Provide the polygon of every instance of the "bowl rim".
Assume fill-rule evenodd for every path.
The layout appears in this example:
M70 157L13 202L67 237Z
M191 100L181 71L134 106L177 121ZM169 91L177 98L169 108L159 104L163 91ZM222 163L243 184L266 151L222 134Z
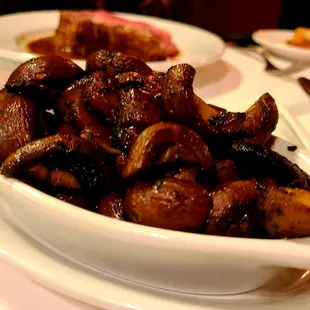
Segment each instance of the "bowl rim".
M44 205L44 213L55 219L55 223L69 220L74 223L77 229L86 230L95 234L123 242L127 242L139 246L160 248L164 250L192 251L193 253L216 254L216 255L229 253L236 258L244 258L251 259L255 262L262 262L279 265L283 264L287 267L287 264L297 267L307 265L310 269L310 237L297 238L293 239L263 239L221 236L209 235L177 231L143 225L114 219L76 206L60 200L33 187L17 179L0 175L0 188L2 192L9 191L14 195L18 195L20 199L28 201L37 209ZM300 147L295 154L297 156L310 167L310 152ZM280 138L276 137L279 142L286 146L291 144ZM10 213L7 217L10 222Z
M170 230L118 220L83 209L58 199L16 179L0 176L0 187L5 186L9 188L23 199L33 202L34 205L44 206L46 213L50 214L62 221L69 219L82 229L92 230L98 233L98 228L100 233L118 240L123 241L127 240L138 245L161 247L163 249L181 249L189 251L210 252L210 248L213 252L226 254L228 250L232 253L238 253L237 257L244 256L256 258L258 247L263 251L260 256L264 256L268 260L274 255L287 255L289 252L282 247L289 244L291 239L262 239L235 237L219 236L208 235Z

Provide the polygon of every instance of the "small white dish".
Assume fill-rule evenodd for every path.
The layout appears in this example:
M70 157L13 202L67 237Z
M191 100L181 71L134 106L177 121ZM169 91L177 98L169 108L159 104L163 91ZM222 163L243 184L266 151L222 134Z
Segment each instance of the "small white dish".
M225 49L225 44L220 37L208 31L192 26L172 21L146 16L122 13L115 13L119 16L131 20L145 22L166 30L171 34L172 39L180 50L180 55L174 59L163 61L150 62L148 63L154 70L165 71L175 64L182 63L187 63L196 68L216 61L221 57ZM0 17L0 28L5 30L0 33L0 57L23 62L38 55L27 52L25 46L29 40L41 37L53 33L57 27L59 20L59 11L39 11L35 12L29 12L6 15ZM86 61L77 60L73 60L84 68Z
M294 31L290 30L270 29L263 29L257 31L252 34L252 38L255 42L271 52L279 56L289 59L299 61L310 62L310 49L293 46L286 43L286 41L293 38Z

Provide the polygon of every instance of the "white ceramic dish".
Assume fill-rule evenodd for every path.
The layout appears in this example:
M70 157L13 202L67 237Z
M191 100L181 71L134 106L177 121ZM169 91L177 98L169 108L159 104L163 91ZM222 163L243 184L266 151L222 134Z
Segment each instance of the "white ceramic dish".
M172 39L181 51L181 55L173 60L153 62L148 63L154 70L165 71L174 64L186 62L197 68L203 65L214 62L222 56L225 48L225 44L219 37L214 34L196 27L167 20L152 17L122 13L116 13L121 17L131 20L137 20L148 23L166 30L172 35ZM1 32L0 37L0 57L22 62L37 55L29 53L25 48L25 44L31 39L38 38L53 33L57 26L59 21L59 11L39 11L37 12L30 12L13 14L0 17L0 28L6 30ZM85 61L77 60L75 61L84 68Z
M7 219L45 247L90 270L94 270L140 284L172 291L193 294L236 294L254 289L262 285L287 267L296 268L310 268L310 237L296 240L264 240L220 237L178 232L149 227L116 220L95 214L60 201L33 188L17 180L0 176L0 208L7 214ZM281 139L277 139L273 148L295 162L308 173L310 173L310 154L300 149L294 152L287 151L288 143Z
M249 240L202 236L155 229L117 221L99 216L60 202L17 181L1 178L0 185L1 206L5 209L9 219L22 227L35 238L40 240L44 246L48 246L76 259L89 267L95 267L116 276L145 284L175 291L191 292L197 294L224 294L246 291L259 286L279 271L278 267L293 266L302 266L308 263L307 257L308 246L294 253L294 242L282 241ZM285 103L297 113L302 102L303 111L307 111L308 103L303 91L296 86L263 75L260 64L246 57L228 50L225 62L221 61L198 72L196 83L197 93L204 98L212 97L212 103L219 104L224 103L227 109L241 111L248 107L263 91L272 90L277 102ZM297 126L292 117L280 110L285 119L280 119L276 132L282 136L287 137L296 145L300 141L295 133L305 141L309 140L306 134L298 135L303 130L296 131ZM304 169L309 169L302 152L294 158L299 161ZM294 154L287 153L286 144L276 144L277 150L290 156ZM238 78L238 73L242 84L234 90L228 91ZM242 63L247 69L252 68L250 73L236 71L236 67L243 71ZM220 78L218 75L224 67L228 72ZM213 83L206 81L206 78L217 78ZM283 122L286 118L290 123ZM295 255L299 260L294 261Z
M267 310L289 310L293 309L306 310L309 304L310 280L308 270L286 270L259 289L248 293L230 296L206 296L177 294L156 290L152 290L142 286L133 285L127 282L119 281L109 276L103 276L77 268L56 256L52 256L41 247L9 225L0 215L1 234L0 251L0 259L2 263L7 263L19 272L17 282L11 283L12 279L5 277L8 272L1 272L2 280L5 278L6 284L1 282L3 289L0 294L6 291L7 285L15 283L14 293L11 299L15 300L16 294L20 291L19 297L23 302L14 302L23 306L10 308L4 310L41 310L44 304L44 310L74 310L100 310L96 307L106 310L156 310L160 309L179 310ZM23 274L37 283L55 292L60 293L53 296L52 292L44 292L43 288L22 278ZM64 295L73 299L63 299ZM78 303L74 300L78 300L86 304ZM85 304L96 306L94 308Z
M286 41L292 38L294 32L291 30L266 29L265 29L259 30L253 33L252 36L253 40L258 44L262 46L273 53L283 57L289 59L301 61L310 62L310 49L293 46L287 44Z

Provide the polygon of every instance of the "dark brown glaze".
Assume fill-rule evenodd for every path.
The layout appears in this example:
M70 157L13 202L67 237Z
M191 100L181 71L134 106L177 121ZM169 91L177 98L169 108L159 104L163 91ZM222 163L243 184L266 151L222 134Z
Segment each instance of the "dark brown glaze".
M219 113L225 113L226 111L225 109L214 106L215 105L208 104L201 99L201 98L194 94L193 102L195 107L195 111L197 111L197 115L200 115L200 122L201 120L201 119L207 122L208 122L208 120L219 115Z
M193 67L187 64L181 64L173 67L169 69L163 82L163 91L162 95L165 109L172 121L177 120L182 123L187 123L192 121L197 115L197 109L194 103L194 96L193 83L196 71Z
M196 72L194 68L187 64L180 64L170 68L167 73L163 83L162 96L166 113L167 113L169 120L175 121L189 126L195 129L201 134L205 136L231 135L232 136L236 135L240 130L241 125L245 119L245 113L236 113L228 112L223 109L214 108L213 106L204 104L202 100L194 94L193 83Z
M91 74L72 67L68 70L60 63L60 69L40 58L23 64L12 73L6 88L0 92L0 156L4 159L0 173L8 177L14 177L46 193L77 206L111 217L146 225L169 229L234 237L274 238L310 236L310 177L296 165L270 149L271 133L277 124L279 114L273 98L267 93L262 96L244 113L229 112L224 109L206 103L193 92L195 71L191 66L183 64L171 68L167 74L153 71L139 60L121 54L100 51L89 63ZM296 146L289 146L289 151L296 152Z
M259 192L256 188L256 181L235 181L233 182L227 183L213 190L211 194L213 203L213 206L207 221L205 229L205 234L220 235L225 235L230 226L234 224L239 223L244 216L253 211L256 206Z
M237 136L240 131L240 127L246 119L245 113L241 112L230 112L224 111L226 112L219 112L218 115L212 117L206 121L206 120L199 121L197 125L197 131L206 136L221 136L225 135L233 137Z
M124 127L134 126L141 129L158 122L163 118L163 108L161 100L161 79L160 75L155 74L142 75L136 72L127 72L119 75L117 79L121 89L121 100L119 126Z
M97 71L89 77L89 81L85 88L84 93L84 97L87 102L89 106L96 110L101 112L103 117L104 117L105 121L113 125L116 125L119 112L120 99L117 80L113 77L102 71Z
M40 112L40 125L44 135L47 136L56 134L57 130L59 126L59 121L58 117L54 114L44 109L43 108Z
M70 123L76 132L80 134L80 136L97 145L101 147L110 153L114 154L118 154L121 152L111 146L111 139L113 135L112 129L108 127L103 125L98 119L98 118L91 114L84 99L84 89L87 82L85 82L77 85L71 85L62 93L58 103L57 110L60 114L65 122Z
M88 200L83 197L77 195L60 193L56 195L56 199L57 198L63 201L79 207L85 209L90 209L90 204L89 200Z
M119 177L110 155L101 149L97 149L87 141L77 136L63 136L58 134L34 141L19 149L5 160L0 170L0 173L9 177L15 177L24 176L43 186L51 188L46 192L53 192L52 188L80 189L87 193L88 197L92 199L99 194L99 189L101 195L109 191L117 185L120 186Z
M28 176L37 181L46 182L55 187L67 188L74 189L80 189L81 187L77 179L71 172L62 170L57 168L55 169L50 169L48 166L41 163L34 163L28 165L24 170Z
M290 188L274 186L269 186L264 188L260 197L258 207L258 212L259 218L267 234L273 238L289 238L308 237L310 234L310 228L309 224L310 220L310 191L296 188Z
M230 227L226 232L225 235L231 237L239 237L248 238L253 236L253 234L258 234L257 221L255 217L256 216L246 214L239 222L232 225Z
M11 154L17 150L38 137L39 133L39 120L35 106L33 102L21 94L9 94L4 88L0 93L0 160L3 161Z
M221 184L227 182L240 180L240 175L235 164L232 160L224 160L216 163L217 181Z
M166 176L171 176L178 179L191 181L196 182L198 171L199 173L199 169L195 167L190 167L182 166L177 169L178 170L168 171L166 174Z
M246 112L246 120L242 125L240 135L245 137L240 139L245 142L251 142L259 144L264 144L270 137L272 133L275 129L278 123L279 115L277 107L273 98L267 93L264 93Z
M161 107L156 104L156 100L153 99L153 97L145 93L138 88L127 88L121 90L121 103L119 119L119 126L124 127L134 126L142 129L159 122L161 120L162 114Z
M178 161L190 163L195 163L200 164L200 160L199 159L193 151L186 146L185 146L181 144L177 144L175 145L169 146L162 151L162 152L158 153L158 157L157 162L159 164L169 163Z
M117 167L119 171L121 171L125 168L127 160L127 154L123 152L121 154L116 157L116 167Z
M118 75L117 80L121 88L129 87L130 88L137 88L145 94L150 96L153 100L157 100L161 99L162 89L162 85L165 75L162 73L153 71L147 74L143 74L136 72L126 72Z
M56 152L63 152L66 154L73 152L78 152L84 155L89 155L92 151L89 145L85 140L75 136L65 136L57 134L56 135L47 137L37 140L31 142L21 147L9 156L5 160L0 168L0 174L10 177L14 175L18 170L20 166L25 164Z
M275 152L260 145L248 143L235 142L232 146L231 155L239 170L247 177L258 176L256 177L262 176L269 177L277 182L280 186L296 187L304 189L309 189L309 176L296 165L283 156Z
M114 143L118 149L120 149L125 152L128 153L133 143L140 133L141 132L137 127L131 126L126 128L122 128L118 126L114 129L114 140L113 138Z
M111 193L100 200L100 201L97 212L102 215L103 215L120 220L124 220L124 212L123 208L124 204L124 200L122 196L117 193Z
M57 129L57 132L55 133L62 135L76 135L76 133L72 126L70 124L66 123L62 123L62 125L61 123Z
M151 68L142 61L137 58L130 56L125 55L119 52L116 52L104 50L100 50L95 52L88 57L86 61L86 71L89 73L93 73L97 71L103 71L108 73L112 75L115 75L126 72L138 72L143 74L152 72Z
M34 58L22 64L13 71L8 80L5 86L9 92L21 92L33 95L39 94L43 92L48 94L57 93L63 90L68 85L84 75L84 71L70 60L57 56L39 56L41 57Z
M71 122L74 115L74 114L75 113L71 112L73 106L77 104L76 102L80 100L83 100L83 95L85 87L88 82L88 79L80 79L71 84L67 87L64 90L61 94L56 107L56 111L59 116L64 122L69 123Z
M200 165L203 169L208 169L214 165L213 157L212 156L207 145L203 141L198 134L186 127L178 124L161 122L151 126L144 130L135 140L130 150L126 164L122 172L124 178L126 178L146 168L148 168L155 164L158 160L157 155L159 149L166 145L178 144L191 150L197 160L195 162L199 161ZM175 160L177 158L171 158Z
M198 231L204 223L207 217L212 205L211 199L207 190L201 185L191 181L172 178L167 178L153 182L138 182L129 188L126 193L124 207L125 213L129 220L135 223L156 227L174 230L187 231Z

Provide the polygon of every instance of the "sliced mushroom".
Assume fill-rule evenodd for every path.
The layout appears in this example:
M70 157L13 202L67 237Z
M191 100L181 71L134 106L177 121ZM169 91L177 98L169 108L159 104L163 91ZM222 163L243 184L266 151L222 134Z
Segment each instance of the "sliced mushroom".
M164 74L158 72L152 71L151 73L145 74L141 74L137 72L129 72L123 73L117 76L117 80L120 88L136 88L146 95L149 95L153 100L153 101L157 100L157 103L160 104L159 99L161 99L162 90L162 86L164 79Z
M51 136L31 142L21 148L7 158L0 169L0 173L8 177L31 176L33 180L40 181L40 177L46 185L49 184L53 187L60 187L74 189L80 189L87 193L91 197L100 189L101 195L106 192L111 190L116 184L121 185L118 180L119 176L113 164L112 158L108 153L96 148L85 140L76 136L65 136L57 134L58 135Z
M76 135L76 133L72 126L70 124L66 123L61 123L57 129L57 132L55 133L62 135Z
M135 140L130 150L126 164L122 172L124 178L126 178L146 168L156 165L158 158L158 154L163 146L176 144L188 149L191 150L195 157L195 162L198 161L203 169L207 169L214 165L214 161L208 147L202 140L198 134L186 127L173 123L169 123L161 122L146 128ZM175 156L174 158L170 158L170 160L176 160Z
M194 68L187 64L180 64L170 68L167 73L163 83L162 96L165 110L170 120L187 125L195 129L201 134L205 136L211 135L213 136L224 135L235 135L240 131L240 127L245 119L245 113L236 113L228 112L223 109L215 108L211 105L205 105L203 108L203 101L194 94L193 83L196 72Z
M47 137L37 140L31 142L21 147L13 153L5 160L0 168L0 174L10 177L14 175L18 170L19 167L34 160L37 160L45 156L49 155L53 153L62 151L66 154L73 152L78 152L85 155L89 155L91 153L91 149L88 143L84 140L78 137L72 136L70 137L57 134L56 135Z
M274 238L288 238L305 237L310 235L310 191L304 190L273 186L267 186L262 192L260 197L258 206L259 212L259 217L268 235Z
M98 213L109 217L121 220L125 219L124 218L124 214L123 205L124 201L122 196L116 193L112 193L108 195L101 199L98 208Z
M112 145L114 146L118 149L120 149L125 152L128 153L133 143L140 133L141 132L137 127L131 126L126 128L122 128L118 126L114 129L114 133L112 141L113 141Z
M231 237L241 237L245 238L252 237L256 234L257 226L255 216L246 214L239 222L234 224L226 231L225 235Z
M137 182L128 189L125 197L124 208L125 213L128 219L135 223L156 227L174 230L187 231L198 231L203 225L207 217L212 205L211 199L208 192L204 186L191 181L172 178L167 178L153 182Z
M80 134L81 137L101 147L110 153L115 154L120 154L120 151L116 149L111 146L111 140L113 136L112 129L106 126L102 125L100 121L93 115L90 112L88 108L84 99L84 93L85 83L81 83L77 85L70 85L62 94L60 98L58 103L57 110L65 121L71 123L76 132Z
M57 130L57 129L59 126L59 120L55 114L50 111L48 111L44 109L43 108L40 112L40 122L43 133L46 137L47 136L56 134Z
M275 129L278 122L279 116L278 110L274 100L267 92L257 100L255 104L250 107L246 112L246 121L242 124L240 133L242 141L247 142L251 142L259 144L264 144L270 137L272 133Z
M240 176L236 166L234 162L231 160L224 160L216 163L217 179L218 183L222 184L223 183L227 182L240 180Z
M27 61L22 64L13 71L5 85L9 92L13 92L17 93L20 92L33 95L39 94L43 92L49 94L62 91L65 87L85 74L84 71L71 60L58 56L40 56L35 58L34 58Z
M119 52L110 51L106 50L100 50L95 52L88 57L86 61L86 71L90 73L94 73L96 71L101 71L106 72L114 76L121 73L133 71L134 72L145 73L149 73L153 70L142 61L134 57L123 54Z
M211 104L208 104L201 99L201 98L194 94L193 103L195 107L195 109L198 113L196 114L200 115L203 120L207 121L213 117L215 117L221 113L225 113L226 111L225 109L215 106Z
M161 152L158 155L157 163L160 164L174 162L179 161L199 164L200 160L192 150L186 146L180 144L176 144L176 145L169 146Z
M120 99L117 81L114 77L112 77L101 71L97 71L89 77L89 81L86 86L84 92L84 97L90 107L102 113L103 118L104 117L105 121L111 124L116 125L119 112Z
M170 68L167 73L164 80L163 85L162 95L165 109L172 121L176 121L187 124L192 121L197 115L198 110L194 102L194 96L193 83L196 71L193 67L187 64L180 64Z
M35 106L32 101L20 94L9 94L4 88L0 93L0 161L4 161L8 156L17 150L38 137L40 132L39 124L39 120Z
M296 165L283 156L271 150L259 145L251 143L234 142L232 146L231 153L231 157L237 165L238 169L246 178L251 177L265 176L275 180L280 186L292 187L296 187L304 189L308 189L310 184L310 180L309 176Z
M225 184L213 190L211 194L212 196L213 206L207 221L205 229L205 234L220 235L225 235L231 226L238 223L243 219L245 215L249 214L256 206L258 198L258 192L255 181L233 181Z
M178 179L191 181L196 182L197 176L199 171L198 168L192 167L188 167L182 166L176 169L169 171L166 174L167 177L173 177Z
M48 166L41 163L34 163L29 165L25 168L27 175L33 178L37 181L46 182L53 186L58 187L76 189L80 189L81 187L77 179L71 172L62 170L57 168L55 169L50 169Z
M155 95L145 92L138 87L123 88L120 93L121 95L121 102L119 118L119 126L123 127L127 127L134 126L143 129L151 125L159 122L162 118L162 108L160 104L157 100L156 93Z

